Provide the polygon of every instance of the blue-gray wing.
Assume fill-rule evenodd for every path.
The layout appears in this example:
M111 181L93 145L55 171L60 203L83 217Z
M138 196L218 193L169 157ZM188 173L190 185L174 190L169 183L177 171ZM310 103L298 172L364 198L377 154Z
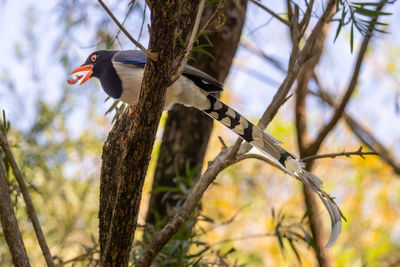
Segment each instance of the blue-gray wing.
M137 67L144 68L146 60L146 54L139 50L124 50L118 52L113 56L113 60L124 64L128 64L133 65Z
M208 92L219 92L223 90L223 85L215 79L209 75L189 65L186 65L182 74L184 76L188 78L194 82L197 86L204 90ZM146 60L146 54L140 50L125 50L116 53L113 57L113 60L124 64L128 64L133 65L140 68L144 68Z

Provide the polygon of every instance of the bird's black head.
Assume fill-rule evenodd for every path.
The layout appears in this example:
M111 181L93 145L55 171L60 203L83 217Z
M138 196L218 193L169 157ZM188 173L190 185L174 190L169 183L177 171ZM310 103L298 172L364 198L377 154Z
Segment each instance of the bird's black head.
M112 66L111 60L114 54L119 51L105 50L100 50L94 52L89 55L84 64L72 71L71 75L82 72L88 72L84 75L77 75L75 79L69 79L68 82L70 84L74 84L82 79L80 83L81 85L92 77L95 77L100 79L103 74Z

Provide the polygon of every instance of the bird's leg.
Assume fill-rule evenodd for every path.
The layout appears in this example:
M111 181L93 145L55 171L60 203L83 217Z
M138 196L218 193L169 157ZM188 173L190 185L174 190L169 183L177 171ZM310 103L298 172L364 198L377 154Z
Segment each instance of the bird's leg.
M132 113L131 111L130 115L132 118L135 114L137 104L137 100L135 100L132 105L131 107L132 109Z

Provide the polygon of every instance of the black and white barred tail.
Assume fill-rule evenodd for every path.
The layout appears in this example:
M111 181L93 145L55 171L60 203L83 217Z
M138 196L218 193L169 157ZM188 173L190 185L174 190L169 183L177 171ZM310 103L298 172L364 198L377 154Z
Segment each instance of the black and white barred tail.
M329 247L333 245L341 232L341 218L344 218L340 210L334 201L322 188L323 183L319 178L308 171L304 170L305 164L300 160L285 150L280 146L281 142L272 137L250 122L234 110L210 94L206 96L209 101L209 108L202 110L207 114L234 132L247 142L256 147L272 160L286 169L289 174L303 182L303 184L314 191L319 197L327 209L330 215L332 228L330 237L326 247Z

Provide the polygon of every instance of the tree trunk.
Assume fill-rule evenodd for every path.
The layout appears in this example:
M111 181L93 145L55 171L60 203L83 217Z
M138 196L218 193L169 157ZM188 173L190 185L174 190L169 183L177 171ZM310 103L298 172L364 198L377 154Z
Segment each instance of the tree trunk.
M178 175L184 176L187 165L191 169L198 167L198 171L195 180L199 177L206 149L212 129L213 120L203 113L193 108L188 108L181 105L175 105L172 110L168 112L168 117L165 127L161 146L153 183L153 189L162 186L176 187L176 183L172 180ZM239 43L240 37L244 22L246 13L247 1L240 1L240 4L234 0L227 0L220 11L226 16L226 23L215 30L208 33L208 36L214 45L209 51L215 56L215 60L204 54L200 53L196 53L192 55L194 59L191 65L196 67L220 81L224 81L228 74ZM151 197L147 215L147 223L155 224L155 213L165 220L173 216L177 201L170 197L165 198L165 193L153 193ZM214 12L214 8L207 8L203 14L201 25L204 25ZM222 23L215 17L208 28L213 29Z
M145 2L151 7L151 23L149 51L155 56L155 60L147 59L140 95L134 119L130 118L125 114L118 119L109 135L103 149L100 194L99 228L100 234L101 266L127 266L130 258L132 241L135 233L143 185L155 137L165 100L166 89L170 82L173 62L176 56L176 43L178 31L177 25L182 26L181 15L186 16L186 8L197 8L198 3L187 1L149 1Z

